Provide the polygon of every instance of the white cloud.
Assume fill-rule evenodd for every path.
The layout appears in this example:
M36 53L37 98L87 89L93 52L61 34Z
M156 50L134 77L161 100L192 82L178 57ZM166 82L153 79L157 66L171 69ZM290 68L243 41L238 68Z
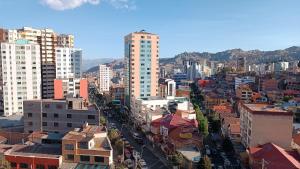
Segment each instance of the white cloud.
M51 9L58 10L62 11L63 10L73 9L81 6L82 5L87 4L96 5L100 4L100 0L39 0L43 3L42 4L49 6ZM103 0L101 1L106 2L110 4L114 7L118 9L134 9L136 8L134 3L133 0Z

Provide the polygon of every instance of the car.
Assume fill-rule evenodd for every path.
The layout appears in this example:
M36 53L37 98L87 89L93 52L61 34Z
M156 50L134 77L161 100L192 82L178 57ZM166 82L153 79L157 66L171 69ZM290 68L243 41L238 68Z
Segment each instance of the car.
M146 162L145 163L144 159L140 159L138 162L138 168L144 169L148 169Z

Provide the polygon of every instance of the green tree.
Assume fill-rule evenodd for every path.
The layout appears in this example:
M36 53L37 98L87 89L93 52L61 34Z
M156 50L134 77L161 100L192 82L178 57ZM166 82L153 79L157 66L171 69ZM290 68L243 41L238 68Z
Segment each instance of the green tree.
M209 134L208 129L208 121L206 117L203 117L202 119L201 117L199 129L201 133L202 131L203 136L205 136L205 137Z
M119 132L115 129L113 129L108 132L108 136L112 144L113 144L118 140L120 136Z
M209 158L206 154L203 158L202 157L200 161L199 164L200 162L199 169L211 169L212 168L210 159Z
M104 116L100 116L100 124L105 125L106 125L106 120Z

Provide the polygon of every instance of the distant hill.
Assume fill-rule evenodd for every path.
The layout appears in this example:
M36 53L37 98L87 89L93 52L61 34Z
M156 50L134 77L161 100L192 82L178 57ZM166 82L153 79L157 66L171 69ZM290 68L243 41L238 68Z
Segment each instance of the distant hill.
M83 59L82 64L82 68L84 72L88 70L93 67L98 66L100 64L109 63L113 61L115 59L111 58L100 58L102 59L98 58L100 59Z
M282 61L289 61L300 60L300 47L296 46L294 46L283 50L265 51L255 50L245 51L241 49L233 49L215 53L203 52L202 53L196 52L186 52L179 54L172 58L164 58L160 59L160 64L164 65L165 64L181 64L183 60L187 59L190 60L194 60L205 59L217 61L228 61L236 59L238 57L246 57L248 63L264 63Z

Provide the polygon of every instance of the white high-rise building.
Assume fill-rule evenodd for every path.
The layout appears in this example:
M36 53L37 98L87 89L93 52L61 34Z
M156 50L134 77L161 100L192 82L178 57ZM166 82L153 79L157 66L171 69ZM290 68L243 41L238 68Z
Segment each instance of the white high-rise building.
M0 90L3 103L1 106L2 111L1 113L5 116L9 116L15 114L23 114L23 100L41 99L41 67L40 46L35 43L31 43L27 40L16 40L14 43L6 42L0 44L0 59L1 69L0 67L1 90Z
M54 50L56 50L56 77L57 79L72 78L80 78L82 74L82 69L81 71L82 63L82 50L80 49L72 48L68 48L58 47Z
M107 92L109 91L110 83L110 67L107 66L102 64L103 65L99 65L99 88L100 92Z

